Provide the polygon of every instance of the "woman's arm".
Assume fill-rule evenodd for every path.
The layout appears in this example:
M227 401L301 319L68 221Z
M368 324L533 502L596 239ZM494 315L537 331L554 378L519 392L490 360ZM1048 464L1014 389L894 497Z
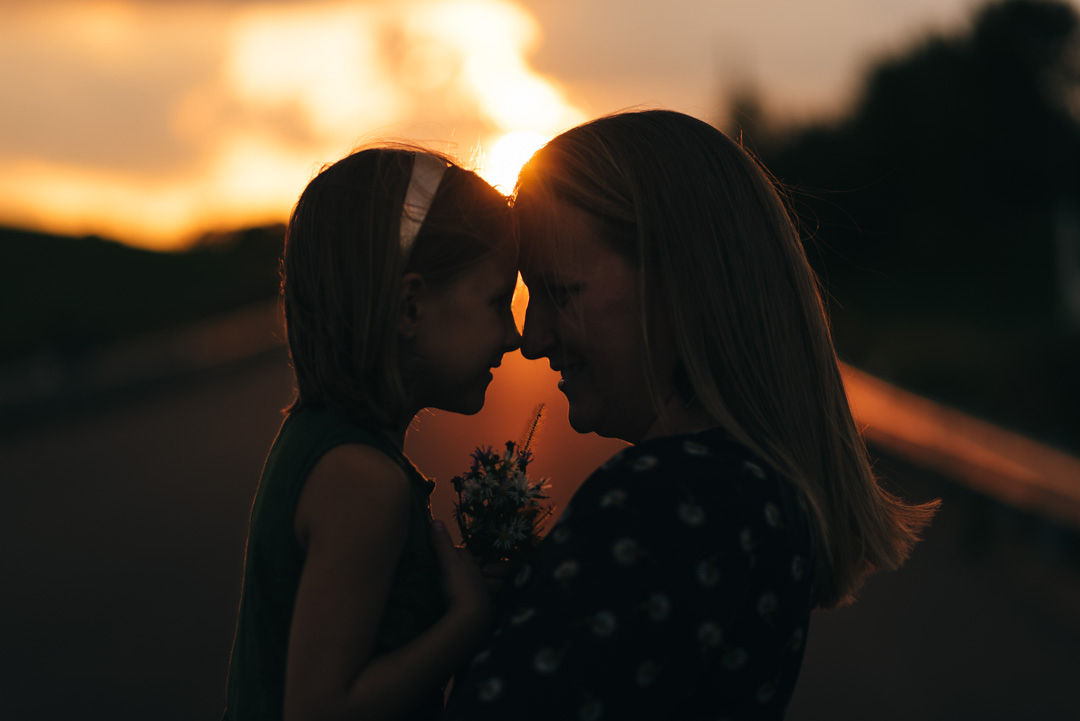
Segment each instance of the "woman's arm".
M408 531L409 486L403 471L380 451L360 444L335 447L320 460L305 483L296 512L296 532L307 553L298 591L290 635L285 687L285 718L291 721L348 718L380 719L403 716L432 690L439 688L483 638L487 628L487 593L479 573L447 543L436 543L443 569L448 611L435 625L407 645L372 661L377 631Z

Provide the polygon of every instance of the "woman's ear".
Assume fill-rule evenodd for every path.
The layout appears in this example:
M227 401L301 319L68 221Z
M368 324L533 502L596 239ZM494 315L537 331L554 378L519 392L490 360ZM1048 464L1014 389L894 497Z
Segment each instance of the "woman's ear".
M416 336L422 312L423 298L426 288L423 278L417 273L411 272L404 275L402 281L402 290L398 328L400 337L405 340L412 340Z

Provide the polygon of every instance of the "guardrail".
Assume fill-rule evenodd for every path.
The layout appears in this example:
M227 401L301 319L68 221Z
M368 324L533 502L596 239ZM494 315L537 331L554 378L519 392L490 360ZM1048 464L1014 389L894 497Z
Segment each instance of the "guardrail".
M109 398L140 393L170 380L220 368L283 349L284 342L279 304L274 300L241 308L207 320L154 332L79 355L42 354L0 367L0 432L16 432L22 427L69 411L90 408Z
M1080 460L1066 453L962 412L908 392L850 366L842 365L842 371L852 411L867 441L920 467L936 471L979 492L1018 509L1040 514L1080 530Z

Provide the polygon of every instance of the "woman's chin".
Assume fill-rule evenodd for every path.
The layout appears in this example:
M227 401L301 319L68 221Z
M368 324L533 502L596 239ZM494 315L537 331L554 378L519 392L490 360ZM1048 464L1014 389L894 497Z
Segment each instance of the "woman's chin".
M633 444L641 440L642 432L634 428L632 423L626 423L627 419L619 417L614 417L610 414L606 417L599 414L587 412L585 408L571 403L568 414L568 420L571 427L579 434L593 433L601 437L617 439Z
M598 426L596 414L590 412L579 404L574 403L570 403L568 413L568 421L570 425L577 433L584 434L594 432L603 435L598 428Z

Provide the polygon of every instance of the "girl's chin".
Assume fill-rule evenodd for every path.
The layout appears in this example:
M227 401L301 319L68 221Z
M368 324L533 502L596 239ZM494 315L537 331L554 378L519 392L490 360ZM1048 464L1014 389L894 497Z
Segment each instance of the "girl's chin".
M485 404L486 390L486 386L470 396L461 398L453 404L455 407L443 409L463 415L473 415L479 412Z

